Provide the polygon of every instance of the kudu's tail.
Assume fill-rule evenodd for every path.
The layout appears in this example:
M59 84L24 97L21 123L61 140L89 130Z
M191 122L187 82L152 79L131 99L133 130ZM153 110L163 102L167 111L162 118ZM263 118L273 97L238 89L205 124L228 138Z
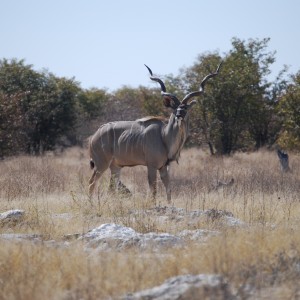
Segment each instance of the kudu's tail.
M91 158L90 160L90 168L93 169L95 165L95 164Z

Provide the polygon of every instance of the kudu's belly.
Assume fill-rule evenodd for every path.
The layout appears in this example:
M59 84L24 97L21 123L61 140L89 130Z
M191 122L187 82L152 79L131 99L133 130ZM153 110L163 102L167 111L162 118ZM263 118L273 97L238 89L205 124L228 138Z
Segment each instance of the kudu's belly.
M122 140L124 139L119 139L116 147L113 152L113 163L121 167L125 166L129 166L146 165L146 159L144 150L141 143L137 140L131 139Z
M159 136L160 131L150 126L146 128L139 127L135 128L133 125L130 129L118 132L120 134L115 134L115 143L113 149L113 160L112 162L116 165L121 167L126 166L138 166L136 165L152 166L159 169L163 164L163 156L165 156L165 150Z

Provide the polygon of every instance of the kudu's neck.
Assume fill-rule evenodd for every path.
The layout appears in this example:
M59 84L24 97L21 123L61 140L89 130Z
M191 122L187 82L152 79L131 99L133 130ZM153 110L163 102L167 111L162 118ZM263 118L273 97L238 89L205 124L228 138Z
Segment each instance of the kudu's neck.
M175 115L172 113L169 119L168 123L163 129L162 136L163 134L163 140L166 146L168 153L168 160L171 161L175 160L178 161L180 154L180 152L183 147L188 135L189 122L189 118L188 113L185 117L184 120L180 120L176 119Z

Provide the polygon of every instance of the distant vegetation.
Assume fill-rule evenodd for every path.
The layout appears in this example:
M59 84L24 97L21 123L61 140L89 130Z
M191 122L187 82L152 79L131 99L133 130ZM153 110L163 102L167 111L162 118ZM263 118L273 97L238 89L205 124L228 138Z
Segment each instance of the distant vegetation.
M205 95L199 98L197 108L193 110L191 117L191 134L187 145L207 146L212 154L229 154L237 150L253 150L278 144L285 149L300 150L300 72L288 75L284 67L275 80L269 81L270 68L275 60L275 53L268 51L269 39L252 39L245 41L233 38L231 50L223 55L217 52L200 54L193 65L179 71L178 75L167 76L163 79L167 84L167 90L180 96L199 89L199 84L210 69L214 69L223 60L222 68L218 77L207 85ZM21 153L34 154L41 154L45 151L62 149L67 146L84 144L87 138L102 124L109 121L124 120L131 120L148 115L169 115L163 107L159 87L147 88L142 86L138 88L123 87L111 93L101 88L82 89L76 79L60 78L47 71L35 71L32 65L27 65L24 60L8 59L3 58L0 62L0 158Z

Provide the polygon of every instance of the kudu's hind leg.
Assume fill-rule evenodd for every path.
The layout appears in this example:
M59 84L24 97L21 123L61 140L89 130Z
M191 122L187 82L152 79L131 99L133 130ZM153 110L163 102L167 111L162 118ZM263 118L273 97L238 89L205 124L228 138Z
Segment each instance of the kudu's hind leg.
M168 166L165 166L160 169L159 170L161 179L165 187L167 195L167 199L168 203L171 203L171 192L170 181L169 177Z
M120 181L121 168L116 166L112 164L110 167L111 173L111 175L109 189L113 193L116 189L123 194L130 195L131 195L131 193L129 189Z

